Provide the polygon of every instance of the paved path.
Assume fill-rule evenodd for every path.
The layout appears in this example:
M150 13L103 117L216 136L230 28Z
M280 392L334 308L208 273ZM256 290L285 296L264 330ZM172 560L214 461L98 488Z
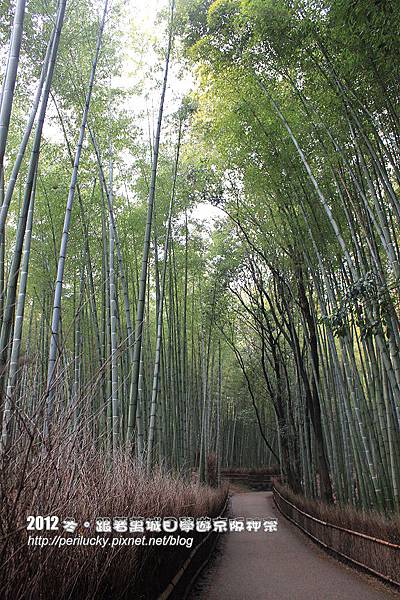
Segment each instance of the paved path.
M400 599L400 595L387 589L383 584L341 563L328 555L282 516L274 506L271 492L250 492L233 495L231 515L247 517L264 517L273 516L278 518L278 529L276 533L251 532L227 534L221 546L219 555L205 574L192 598L204 600L388 600Z

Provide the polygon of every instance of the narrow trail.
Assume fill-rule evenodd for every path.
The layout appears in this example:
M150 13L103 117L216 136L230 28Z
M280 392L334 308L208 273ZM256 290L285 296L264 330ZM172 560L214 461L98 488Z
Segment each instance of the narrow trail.
M220 553L198 584L201 590L192 594L192 600L363 600L390 600L399 599L400 595L390 590L378 581L358 572L334 559L312 542L278 512L273 502L271 492L235 493L232 499L231 516L242 517L278 517L278 531L273 533L255 532L233 533L227 534L220 548Z

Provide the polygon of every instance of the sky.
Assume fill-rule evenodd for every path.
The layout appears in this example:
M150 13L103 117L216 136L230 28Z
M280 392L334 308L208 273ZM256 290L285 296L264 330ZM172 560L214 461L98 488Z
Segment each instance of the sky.
M137 115L148 112L151 116L150 123L155 123L159 104L161 87L162 69L157 69L160 61L152 45L156 41L162 49L167 43L164 28L157 23L157 16L161 10L169 9L169 0L125 0L125 17L121 24L122 35L121 42L123 49L123 60L120 75L112 79L111 86L129 91L139 83L143 84L141 94L136 93L128 94L124 107ZM184 96L196 85L191 73L182 69L182 65L172 62L169 70L168 83L163 117L167 117L178 109ZM192 210L192 217L206 225L208 229L213 229L215 220L219 219L223 214L221 210L208 203L200 203ZM45 120L44 135L54 142L63 143L63 134L56 118ZM148 135L148 124L146 116L141 124L144 134ZM50 102L47 113L51 118L56 116L55 109ZM102 1L99 0L99 15L102 9ZM137 31L136 41L132 31ZM152 74L147 77L142 77L147 72Z
M170 0L127 0L126 6L130 16L125 22L124 33L126 46L121 76L114 80L114 84L123 88L130 88L139 80L136 74L138 70L138 56L137 49L132 47L131 32L133 28L144 34L142 39L156 40L163 45L165 33L157 23L157 15L162 10L168 9ZM182 99L194 86L195 82L191 74L186 71L182 74L182 65L172 63L169 73L164 115L167 116L179 108ZM146 84L149 94L148 99L144 93L141 97L135 96L127 101L127 107L131 106L135 111L148 108L156 113L158 109L160 87L154 88L154 80L150 79ZM193 218L207 224L209 228L213 228L215 220L221 218L223 212L209 203L201 203L196 206L192 213ZM159 60L149 44L144 44L144 49L142 57L143 63L140 68L141 74L146 68L154 68ZM161 71L157 77L161 78Z

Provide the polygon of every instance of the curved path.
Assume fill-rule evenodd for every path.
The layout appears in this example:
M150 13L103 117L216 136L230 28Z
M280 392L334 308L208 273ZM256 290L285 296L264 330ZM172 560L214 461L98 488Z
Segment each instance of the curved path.
M273 533L251 532L220 534L225 536L218 556L200 583L201 590L191 597L207 600L392 600L400 597L378 581L356 571L331 557L311 541L277 511L270 492L251 492L233 495L231 517L274 517L278 519L278 531Z

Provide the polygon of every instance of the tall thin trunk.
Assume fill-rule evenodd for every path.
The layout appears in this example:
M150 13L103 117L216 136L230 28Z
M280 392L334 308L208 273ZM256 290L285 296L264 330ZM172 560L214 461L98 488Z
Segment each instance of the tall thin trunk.
M176 155L174 169L173 181L167 220L167 227L164 248L164 261L161 281L157 320L157 329L156 350L153 377L152 393L150 409L150 417L147 450L147 471L151 472L155 427L157 400L159 388L159 379L161 359L163 321L163 313L165 290L167 268L173 211L175 196L178 167L181 142L182 122L180 122Z
M11 351L9 373L3 412L2 433L2 444L3 450L7 450L9 441L10 430L12 432L12 405L14 398L17 381L19 361L21 347L23 323L24 316L29 264L31 244L34 206L36 182L37 176L35 176L29 208L25 237L22 263L21 268L19 292L17 302Z
M88 115L98 60L100 51L107 12L108 4L108 0L105 0L103 13L99 28L95 53L90 76L77 146L67 202L57 270L57 274L54 297L49 356L48 372L47 379L47 417L45 425L45 434L48 434L49 426L52 417L54 393L54 378L58 349L59 327L64 272L72 210L76 187L80 160Z
M112 419L112 439L113 457L116 458L119 445L120 411L118 393L118 374L117 351L118 347L117 340L117 308L115 282L114 263L115 246L114 231L114 226L112 222L111 215L113 204L113 171L112 158L110 155L110 174L108 195L110 206L109 231L109 287L110 319L110 338L111 346L110 350L111 356L111 397Z
M0 174L3 170L4 166L4 159L14 96L14 91L16 82L20 51L23 33L23 28L25 13L25 8L26 0L17 0L15 11L11 38L5 77L3 82L2 91L0 99Z
M129 441L133 441L133 434L136 418L136 413L138 390L138 384L142 343L143 321L144 317L148 266L151 238L152 222L157 176L158 158L163 114L172 46L173 38L173 28L175 0L173 0L171 7L171 14L167 52L166 53L164 73L155 139L153 151L151 177L148 200L148 206L141 271L138 296L135 335L130 396L129 402L128 425L127 437Z
M7 292L0 338L0 362L5 365L10 332L14 312L16 292L24 237L28 213L33 187L34 180L39 158L40 147L44 122L47 106L54 70L65 12L66 0L61 0L57 17L56 31L54 37L49 67L46 80L46 84L43 92L36 130L35 134L24 193L23 203L20 214L17 229L15 246L11 265L8 278Z

